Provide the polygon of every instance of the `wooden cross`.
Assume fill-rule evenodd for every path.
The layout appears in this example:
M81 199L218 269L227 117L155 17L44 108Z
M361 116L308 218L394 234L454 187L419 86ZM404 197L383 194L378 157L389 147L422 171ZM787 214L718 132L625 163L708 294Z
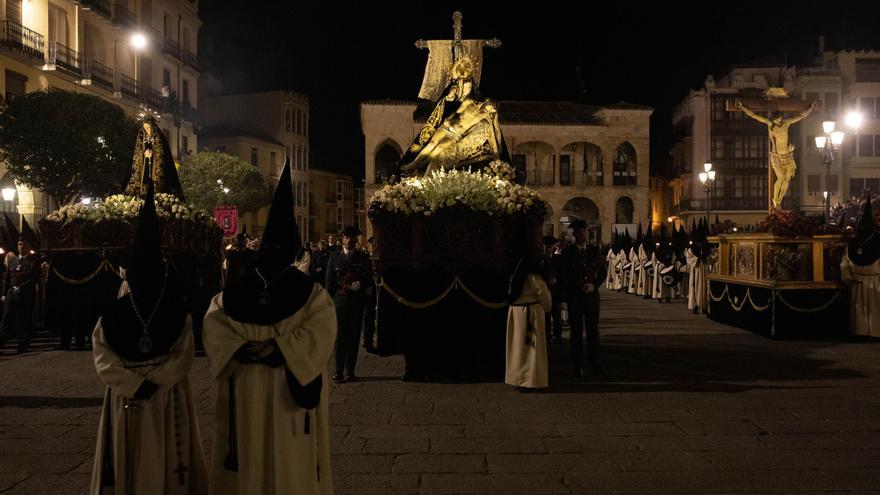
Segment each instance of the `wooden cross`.
M178 477L179 485L183 486L185 483L185 474L188 469L182 462L179 462L176 469L173 471Z
M769 119L773 119L776 115L786 112L791 112L802 114L813 106L814 102L809 100L793 100L789 98L789 93L782 88L768 88L762 98L754 97L745 97L741 98L734 95L725 100L725 107L727 112L734 112L743 111L736 106L737 101L741 102L743 106L755 113L760 112L769 113ZM769 162L770 153L768 151L768 211L772 212L774 208L773 202L774 190L777 178ZM768 139L768 147L772 147L772 143ZM798 116L795 121L803 118Z
M457 60L461 57L462 36L462 13L456 10L453 14L453 62ZM501 46L501 42L497 37L489 40L484 40L484 45L493 48L497 48ZM420 49L424 49L428 47L427 41L420 39L415 42L416 47Z

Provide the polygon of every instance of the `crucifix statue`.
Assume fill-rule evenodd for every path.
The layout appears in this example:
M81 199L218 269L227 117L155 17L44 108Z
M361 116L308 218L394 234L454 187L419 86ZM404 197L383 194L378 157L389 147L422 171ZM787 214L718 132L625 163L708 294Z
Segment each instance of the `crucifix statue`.
M742 111L749 117L767 126L768 132L770 166L772 170L768 175L768 194L770 198L770 210L781 208L781 203L796 172L797 166L794 157L795 148L789 141L788 133L790 126L802 120L815 110L817 102L809 102L771 99L789 96L782 88L770 88L765 93L766 99L756 101L752 100L745 103L741 99L736 99L732 109L728 106L728 111ZM785 111L795 111L800 112L795 116L785 120L781 113ZM777 114L771 118L762 116L757 112L767 112L771 115ZM804 102L808 105L805 109Z
M497 47L501 45L499 40L462 40L461 12L453 14L454 24L454 40L442 40L418 41L415 46L429 48L429 55L420 97L437 103L423 127L400 161L401 172L408 175L422 174L428 175L435 171L449 168L468 167L479 168L499 159L509 161L501 133L497 107L492 101L479 99L478 90L482 60L483 46Z

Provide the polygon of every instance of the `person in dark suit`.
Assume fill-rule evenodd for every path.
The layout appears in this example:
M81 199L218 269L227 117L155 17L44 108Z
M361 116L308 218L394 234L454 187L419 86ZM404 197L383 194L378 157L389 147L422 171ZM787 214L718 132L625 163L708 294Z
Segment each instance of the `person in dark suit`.
M342 248L332 253L328 262L325 287L333 299L336 309L338 331L336 339L335 355L336 371L332 379L336 382L356 381L355 371L366 301L365 291L372 280L371 264L368 255L364 252L356 249L357 237L361 232L356 227L350 226L344 229L342 235L343 243Z
M33 313L36 301L37 291L37 285L41 276L41 260L32 248L31 239L23 233L18 242L19 257L9 266L9 286L4 299L5 303L2 322L0 322L0 348L4 345L8 337L13 330L18 335L18 354L26 352L30 344L30 340L33 327Z
M309 264L310 277L316 282L324 286L326 279L326 269L329 261L329 257L331 252L328 247L327 241L321 240L317 249L313 250L310 265Z
M578 378L583 377L583 333L586 328L587 342L587 356L594 374L603 374L604 370L600 362L600 349L598 325L599 319L600 297L598 291L600 284L604 282L607 271L601 251L598 246L588 244L587 224L581 220L575 220L570 224L576 242L562 251L560 266L560 285L561 309L569 311L571 335L570 339L573 377Z
M542 277L550 290L552 301L552 306L551 311L547 312L545 316L546 321L545 325L548 341L552 340L556 342L562 342L562 332L561 309L559 297L559 266L561 255L555 253L559 242L557 238L551 235L543 237L544 251L544 255L542 261Z

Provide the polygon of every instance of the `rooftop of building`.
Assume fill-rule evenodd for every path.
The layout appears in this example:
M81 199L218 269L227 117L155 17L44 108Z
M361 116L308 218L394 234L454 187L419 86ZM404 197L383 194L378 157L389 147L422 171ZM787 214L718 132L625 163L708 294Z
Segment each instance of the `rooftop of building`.
M224 138L246 138L257 139L262 141L280 146L284 146L284 144L278 141L271 135L256 127L244 125L236 126L227 126L220 125L216 126L204 126L199 133L199 139Z
M651 111L653 107L624 102L618 102L610 105L598 106L566 101L513 101L503 100L497 102L501 123L511 125L564 125L587 126L601 125L601 121L594 115L603 109L632 111ZM435 106L433 102L392 99L366 100L361 105L417 106L413 117L416 122L425 122Z

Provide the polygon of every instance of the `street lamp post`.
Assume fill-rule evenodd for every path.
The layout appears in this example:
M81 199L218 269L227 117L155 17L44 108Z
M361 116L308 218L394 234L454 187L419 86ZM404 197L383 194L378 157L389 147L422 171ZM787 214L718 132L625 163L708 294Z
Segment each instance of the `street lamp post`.
M136 84L135 91L140 97L140 87L138 70L139 72L139 65L140 53L147 45L147 39L145 35L139 32L132 34L130 41L130 45L134 48L135 52L134 74L135 86Z
M831 194L830 187L830 171L835 159L835 153L840 150L845 134L843 131L835 131L836 123L834 120L828 119L822 122L822 128L824 135L815 136L815 143L817 150L821 153L826 170L825 179L825 189L823 193L824 198L823 205L825 219L826 223L830 222L830 198Z
M704 165L704 171L699 173L699 179L703 186L706 197L706 219L708 225L710 221L711 198L710 193L716 176L716 171L712 169L712 164L707 161Z

